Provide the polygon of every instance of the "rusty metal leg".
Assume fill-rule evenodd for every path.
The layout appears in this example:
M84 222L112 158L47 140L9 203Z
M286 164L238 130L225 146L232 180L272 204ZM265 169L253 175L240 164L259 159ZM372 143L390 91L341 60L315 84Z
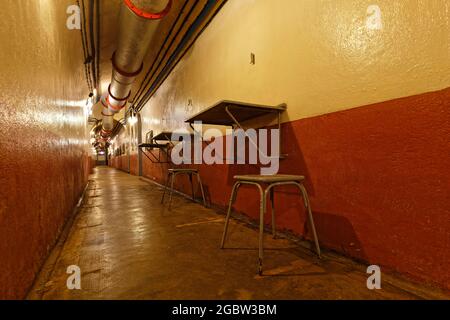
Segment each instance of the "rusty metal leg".
M171 176L171 186L169 198L169 211L171 208L172 200L174 188L174 182L176 175L176 173L173 173Z
M270 188L270 195L271 205L272 223L272 235L275 240L276 236L276 221L275 212L274 195L274 187Z
M191 185L192 199L195 203L195 196L193 182L193 173L189 173L189 178Z
M207 207L205 195L201 179L200 175L201 174L197 172L197 176L198 182L200 187L203 200L203 203L205 207Z
M311 227L314 239L317 255L318 253L319 259L321 256L321 252L317 234L315 226L311 208L308 196L306 189L302 184L297 184L300 189L302 193L306 209L307 209L308 213L309 220Z
M267 193L263 191L261 186L257 185L260 191L260 216L259 237L259 257L258 274L262 276L263 270L263 250L264 230L264 219L266 211L266 205Z
M229 203L229 205L226 218L225 223L221 244L221 249L223 249L225 244L227 232L228 230L229 222L231 215L232 208L233 204L235 201L238 189L239 189L240 183L241 182L236 182L233 187L230 198Z
M165 195L168 187L170 176L171 178L171 174L170 171L167 175L166 181L163 194L161 201L161 204L165 203L164 202Z

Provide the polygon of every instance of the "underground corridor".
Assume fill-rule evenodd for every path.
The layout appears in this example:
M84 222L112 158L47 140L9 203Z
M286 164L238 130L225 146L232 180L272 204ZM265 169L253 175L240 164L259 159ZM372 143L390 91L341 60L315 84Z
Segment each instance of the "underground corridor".
M450 1L441 0L0 0L5 16L0 22L1 55L0 104L0 300L77 300L220 301L450 300Z
M218 250L225 216L179 195L175 196L171 211L160 203L163 188L151 182L108 167L98 167L90 180L85 197L67 231L44 266L28 298L33 299L134 299L178 300L241 299L417 299L446 298L433 290L409 284L394 277L384 280L383 290L367 291L366 282L367 278L364 266L334 253L326 253L320 260L311 253L307 245L284 238L273 240L269 233L265 240L268 261L265 272L261 277L256 273L255 258L257 251L258 231L243 219L233 221L230 230L229 246L222 251ZM82 269L82 290L68 290L66 286L67 278L66 267L71 262ZM118 189L125 191L117 194Z

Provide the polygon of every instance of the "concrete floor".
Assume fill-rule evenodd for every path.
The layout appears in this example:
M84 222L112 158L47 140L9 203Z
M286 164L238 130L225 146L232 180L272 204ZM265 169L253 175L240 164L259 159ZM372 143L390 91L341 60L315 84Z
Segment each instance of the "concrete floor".
M235 220L231 223L227 249L220 250L219 245L223 227L224 216L180 196L175 196L171 212L160 204L162 189L158 186L138 178L110 168L101 167L96 169L78 212L49 257L29 294L28 299L393 299L450 298L439 290L421 286L387 275L383 274L381 290L369 291L366 286L367 277L364 266L330 252L325 252L323 259L319 261L312 252L297 243L284 239L275 240L268 234L265 240L265 276L256 276L257 250L257 231L244 223ZM66 268L71 265L80 266L82 274L82 290L68 290L66 286L67 277Z

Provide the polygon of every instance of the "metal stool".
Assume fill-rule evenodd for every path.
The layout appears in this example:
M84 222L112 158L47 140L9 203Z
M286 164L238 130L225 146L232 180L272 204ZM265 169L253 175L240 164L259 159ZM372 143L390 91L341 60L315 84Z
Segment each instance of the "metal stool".
M305 206L308 212L309 221L312 229L316 250L320 259L321 253L320 248L307 192L302 182L305 178L304 176L288 175L275 175L271 176L253 175L234 176L234 179L238 181L234 185L232 191L227 215L221 244L221 248L223 249L225 244L232 207L236 199L237 193L241 185L246 184L256 186L260 192L260 217L259 240L259 262L258 271L260 275L262 275L263 253L264 217L267 209L266 207L268 194L270 193L272 212L272 231L274 239L276 234L275 221L274 194L274 187L285 185L294 185L298 187L302 193ZM268 185L266 189L263 189L262 185Z
M206 203L204 191L199 172L195 169L169 169L164 191L161 202L163 204L167 188L168 188L169 181L171 182L171 186L169 200L169 209L171 208L172 198L174 187L174 181L176 176L180 174L185 174L189 175L190 183L191 181L192 197L192 198L195 203L195 195L193 183L193 175L196 175L201 190L203 201L204 206L206 207Z

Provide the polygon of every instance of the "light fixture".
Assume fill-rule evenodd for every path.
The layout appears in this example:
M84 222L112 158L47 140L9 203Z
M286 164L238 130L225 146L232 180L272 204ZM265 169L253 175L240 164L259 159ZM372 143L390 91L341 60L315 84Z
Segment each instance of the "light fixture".
M88 117L92 115L93 114L93 110L92 110L94 103L94 94L92 93L90 93L88 99L86 100L85 109L85 115Z
M128 123L132 126L134 126L137 122L137 117L133 116L132 116L128 119Z

